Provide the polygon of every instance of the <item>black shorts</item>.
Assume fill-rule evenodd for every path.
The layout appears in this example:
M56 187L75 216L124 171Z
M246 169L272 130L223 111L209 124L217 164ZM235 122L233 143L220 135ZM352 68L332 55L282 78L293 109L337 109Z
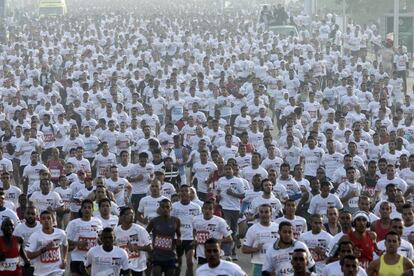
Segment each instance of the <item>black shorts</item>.
M84 262L80 261L71 261L70 266L71 273L76 273L82 275L87 275L86 272L85 265L84 267Z
M193 240L184 240L182 242L181 240L181 245L176 247L177 256L180 257L184 255L184 253L187 254L190 250L194 250Z
M177 267L177 261L174 259L166 261L158 261L153 259L152 262L152 266L153 268L158 266L161 267L163 273L164 272L165 272L172 269L176 269Z

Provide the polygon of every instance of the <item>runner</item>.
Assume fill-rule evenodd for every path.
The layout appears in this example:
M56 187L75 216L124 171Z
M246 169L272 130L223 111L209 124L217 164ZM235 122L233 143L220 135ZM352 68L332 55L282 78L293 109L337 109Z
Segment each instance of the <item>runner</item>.
M210 238L206 240L204 245L207 262L198 268L195 275L205 276L210 275L221 275L225 274L226 275L243 276L247 275L238 265L224 260L220 260L220 252L221 252L219 239Z
M293 272L291 261L292 254L297 248L304 249L307 253L308 264L307 267L310 271L314 269L315 263L310 253L308 248L303 242L297 241L293 239L293 225L289 222L285 221L280 223L278 231L279 237L272 246L268 248L262 269L262 275L291 275Z
M405 257L398 254L397 251L401 243L400 236L396 232L390 231L385 238L385 254L381 255L380 259L374 261L369 264L367 271L368 275L372 275L372 273L376 273L380 276L385 275L402 275L406 271L412 269L414 266L413 262Z
M29 238L33 233L42 228L42 226L40 222L35 220L38 216L38 214L37 209L32 206L28 206L24 213L24 223L20 223L16 226L14 230L13 235L22 239L23 243L23 246L26 247L28 243ZM31 264L30 262L26 263L25 264L25 265L22 269L22 273L25 275L33 275L34 268Z
M221 240L221 243L228 243L232 241L230 228L224 219L213 215L214 203L211 201L206 201L203 205L202 210L202 214L194 218L192 223L193 225L193 230L194 242L197 246L196 249L196 254L198 265L202 265L207 263L206 256L204 250L204 244L209 238L213 238Z
M177 246L177 266L176 270L175 275L178 275L181 270L182 262L182 258L185 253L186 260L186 276L192 276L194 272L193 271L193 260L195 251L194 245L193 241L194 241L193 223L194 218L201 215L201 207L195 203L190 201L190 186L183 184L180 189L180 201L172 204L171 216L177 217L180 220L181 244Z
M277 223L271 221L272 217L272 208L269 204L264 204L259 207L259 222L256 223L247 230L246 237L245 241L242 247L242 253L252 255L252 259L251 261L253 265L252 276L262 275L262 268L266 254L267 248L272 244L278 239L278 228Z
M86 274L84 263L88 250L97 245L98 235L102 230L102 225L99 219L92 217L93 208L93 204L92 200L84 199L81 204L80 214L81 214L80 218L70 221L66 229L66 231L68 238L69 249L71 258L70 268L72 275L77 276L81 276Z
M31 261L34 268L34 275L43 275L52 276L63 275L65 270L68 250L68 246L67 237L65 231L53 227L53 214L47 210L45 210L40 215L40 221L42 225L42 228L32 234L27 242L26 247L27 256Z
M133 210L129 207L125 207L121 209L120 216L120 224L116 227L114 232L115 236L115 242L119 247L124 249L128 253L128 257L129 263L128 268L132 276L141 276L147 268L147 255L145 252L152 252L152 245L150 237L147 231L143 227L139 225L134 223L134 214Z
M20 256L24 261L25 265L30 265L29 261L23 248L23 239L20 238L13 235L14 227L14 222L9 218L7 218L2 221L1 228L3 235L0 239L0 248L2 248L0 265L1 269L0 275L15 275L17 276L22 275L22 269L20 263Z
M152 219L158 216L157 212L159 207L160 202L167 198L160 194L161 190L161 184L159 180L155 179L151 182L150 189L150 195L145 197L140 200L138 209L137 214L137 220L141 223L145 225L147 225L150 221Z
M350 241L344 239L338 243L337 249L335 253L338 256L339 260L337 261L332 262L328 264L324 267L321 275L324 276L329 276L344 275L344 274L341 269L343 263L346 256L354 256L354 250L353 243ZM357 269L357 274L355 275L361 276L365 276L367 275L365 271L362 267L358 266Z
M128 271L128 256L126 251L114 245L115 238L114 233L112 228L104 228L101 233L100 238L102 244L91 248L87 253L85 262L84 266L87 270L89 275L94 275L98 276L102 275L131 275L131 273L125 271Z
M175 273L177 258L176 249L181 243L180 220L175 217L170 215L171 211L171 203L167 198L160 201L158 210L159 216L151 219L147 227L147 232L152 234L152 242L153 246L152 259L152 271L153 275L161 276L163 273L167 276L171 276Z

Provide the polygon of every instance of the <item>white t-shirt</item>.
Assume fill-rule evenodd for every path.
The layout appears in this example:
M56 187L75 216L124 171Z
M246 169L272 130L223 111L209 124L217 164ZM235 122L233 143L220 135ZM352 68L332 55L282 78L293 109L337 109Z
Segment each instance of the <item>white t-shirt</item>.
M31 260L31 262L35 269L34 271L34 275L48 275L52 273L62 273L65 271L60 268L62 261L61 250L61 246L67 246L68 243L65 231L55 228L52 234L48 234L44 233L42 229L40 229L32 234L29 239L25 248L29 252L33 252L37 251L42 248L47 246L51 242L53 242L53 247L45 252L39 256Z
M326 253L324 255L320 255L316 253L315 248L320 247L325 253L333 237L327 232L322 230L321 232L317 234L313 234L312 231L306 231L308 232L302 234L299 239L307 245L311 253L313 258L316 263L316 269L318 273L321 273L325 265Z
M223 260L220 260L220 264L218 266L214 268L210 268L208 264L205 264L199 267L196 271L196 275L201 276L215 276L219 275L234 276L247 276L247 272L246 274L237 264Z
M65 189L64 189L61 187L56 187L54 190L54 192L58 193L62 200L63 204L63 206L67 209L71 208L70 207L70 204L72 200L72 189L69 187L68 187Z
M342 276L344 275L341 269L340 262L338 261L336 261L332 263L326 265L323 270L321 275L324 276ZM359 266L357 276L367 276L366 272L365 271L362 267Z
M25 166L30 164L30 160L31 152L35 150L38 145L39 147L39 141L36 139L31 138L27 141L23 139L22 139L18 141L16 147L15 151L17 152L24 153L17 158L20 159L20 166Z
M139 225L134 223L128 230L123 230L120 224L115 229L116 244L127 252L128 256L129 264L129 269L139 272L146 270L147 266L147 257L146 253L141 251L135 252L128 250L128 244L135 244L141 247L151 244L151 239L147 231L143 227Z
M131 170L132 174L128 176L133 177L135 177L139 175L143 175L145 177L140 181L130 183L132 184L132 194L146 194L150 181L153 177L154 171L154 166L151 164L147 163L143 168L140 164L133 165L133 167Z
M119 218L118 216L110 214L108 219L103 218L99 212L98 214L94 215L94 217L100 220L102 224L102 228L104 229L109 227L110 228L114 229L118 226ZM111 203L111 208L113 205L113 203Z
M197 257L205 258L204 244L207 239L211 238L222 239L231 235L232 232L229 227L225 220L221 218L214 215L208 220L204 219L203 215L199 215L193 219L193 228L196 234L195 239L197 243L196 253L197 251Z
M85 221L80 218L70 221L66 229L67 236L68 240L77 242L82 241L87 241L87 247L84 249L79 249L77 246L71 253L71 261L84 261L86 257L88 250L97 245L97 241L98 235L102 230L102 225L100 220L96 218L92 217L89 221Z
M259 207L264 204L268 204L272 206L272 217L274 221L279 215L283 207L279 199L277 199L272 192L270 198L267 199L263 197L263 195L257 197L252 200L250 207L252 214L257 215L259 212Z
M57 192L51 191L47 194L45 195L40 191L35 191L30 197L29 199L40 213L46 210L50 207L54 210L58 208L63 206L63 201L59 194Z
M303 249L307 252L308 260L308 268L313 267L315 263L309 250L307 246L302 242L294 240L292 246L283 249L275 248L274 244L270 247L268 249L266 253L265 261L261 271L274 272L279 276L289 275L293 275L293 270L291 262L291 257L295 249Z
M29 164L24 168L23 173L23 177L27 177L28 179L28 186L30 186L35 182L40 180L39 170L47 170L47 167L42 164L39 163L34 166L31 164Z
M242 170L240 175L250 183L252 183L252 178L253 180L254 175L259 174L261 175L262 179L265 178L267 178L268 174L268 172L261 166L255 169L252 168L252 166L247 166L249 167L246 167Z
M144 215L143 216L149 220L150 220L158 216L157 210L159 206L159 204L163 199L167 198L161 195L159 197L155 198L149 195L141 199L139 203L138 212L139 212Z
M269 246L272 246L279 236L278 233L278 224L272 221L269 226L265 226L259 223L256 223L248 229L244 243L244 245L251 247L256 247L260 244L262 244L262 248L259 252L252 254L251 264L263 264L265 259L266 251Z
M175 187L171 183L165 182L163 183L162 184L160 193L163 197L164 196L169 199L171 199L171 196L176 193ZM150 195L150 186L148 186L147 195Z
M125 206L125 188L128 184L128 182L126 179L122 178L119 177L117 181L114 181L110 178L106 179L106 183L105 183L108 190L114 193L116 204L121 207Z
M106 171L109 170L109 167L117 164L116 159L116 157L114 153L109 152L107 156L105 156L101 153L96 155L96 156L93 163L96 165L97 175L98 176L105 176Z
M296 239L298 239L301 234L307 232L307 223L305 219L303 217L299 216L294 216L294 219L291 220L286 218L284 215L283 217L277 218L274 222L278 224L279 224L284 221L287 221L291 223L293 227L293 232L295 240Z
M8 159L4 157L0 160L0 175L4 172L9 172L9 173L13 172L13 166L11 160Z
M18 187L11 185L9 189L8 190L4 190L5 194L5 200L13 202L14 205L17 206L18 206L18 199L22 192Z
M36 223L34 227L29 227L25 224L27 223L19 223L15 228L13 234L14 236L22 238L23 242L23 244L25 247L28 243L30 236L35 232L41 229L42 229L42 225L38 222L36 220Z
M208 160L206 164L202 164L201 162L196 162L193 166L192 171L194 174L194 178L198 179L197 180L197 191L205 193L207 193L207 186L205 182L208 178L210 174L216 170L217 170L217 166L212 162Z
M13 210L6 207L5 206L3 211L0 211L0 226L5 218L9 218L13 221L14 225L16 225L20 222L18 217L16 213ZM3 233L1 229L0 230L0 236L3 236Z
M310 147L304 147L302 150L301 158L303 156L305 165L304 166L304 175L312 176L316 176L316 172L320 165L324 151L320 148L316 147L313 149L308 148Z
M98 276L120 275L121 269L126 271L129 267L127 251L116 246L109 252L105 251L102 246L95 246L88 251L86 255L85 268L91 266L91 275Z
M357 182L353 183L346 181L347 182L342 182L339 186L337 190L337 194L340 199L346 197L349 193L353 192L351 191L357 192L358 196L361 193L362 188L361 184ZM349 209L348 211L352 212L358 210L358 204L359 196L350 198L345 204L345 207Z
M222 177L218 180L217 185L217 190L220 194L221 200L220 199L220 204L224 210L240 211L240 198L235 197L227 194L227 190L230 189L239 194L245 193L244 192L244 187L243 183L241 179L237 177L233 177L229 179L226 177Z
M336 207L339 210L343 208L343 205L340 200L336 195L330 193L326 198L324 198L319 194L313 197L310 203L310 205L308 211L309 214L319 214L323 216L324 217L324 221L326 221L327 217L327 212L328 208L332 207Z
M171 216L172 216L176 217L180 219L180 222L181 240L188 240L192 241L194 239L193 234L193 225L192 223L194 218L200 215L201 215L201 207L195 203L191 202L189 204L185 205L180 202L175 202L172 206Z

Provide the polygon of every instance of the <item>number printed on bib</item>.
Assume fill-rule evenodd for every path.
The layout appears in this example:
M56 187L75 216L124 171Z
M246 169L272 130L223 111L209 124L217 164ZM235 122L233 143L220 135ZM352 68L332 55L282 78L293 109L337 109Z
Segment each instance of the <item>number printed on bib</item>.
M4 261L0 262L0 271L15 271L19 262L19 258L18 257L16 258L6 258Z
M172 237L169 237L157 235L154 240L154 249L163 250L172 250L173 248L173 241Z
M40 257L41 263L55 263L59 261L60 259L60 251L59 247L55 247L49 250L48 250L42 254L41 255Z
M140 251L130 251L128 245L126 244L122 245L119 247L123 249L127 252L128 255L128 258L129 260L139 258L140 254Z
M87 243L87 244L86 248L82 248L81 250L78 246L78 250L83 251L87 251L91 248L95 246L97 244L97 240L96 237L79 237L79 242L84 241L88 242Z
M207 241L206 240L210 238L210 232L208 231L197 231L196 236L197 244L203 244Z

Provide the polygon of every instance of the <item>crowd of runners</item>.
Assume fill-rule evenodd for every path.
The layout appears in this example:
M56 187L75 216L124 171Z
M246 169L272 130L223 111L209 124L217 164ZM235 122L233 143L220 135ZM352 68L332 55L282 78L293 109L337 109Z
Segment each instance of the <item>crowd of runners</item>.
M298 9L248 7L241 9L225 10L216 3L189 1L92 1L68 0L69 14L61 18L39 18L23 11L6 22L7 38L0 46L0 225L0 275L95 276L126 275L275 275L372 276L413 275L414 211L414 89L407 82L411 61L406 47L380 37L379 25L348 24L342 31L333 13L312 19ZM282 36L266 30L273 23L296 26L299 35ZM237 263L241 254L249 254L251 266L243 271Z

